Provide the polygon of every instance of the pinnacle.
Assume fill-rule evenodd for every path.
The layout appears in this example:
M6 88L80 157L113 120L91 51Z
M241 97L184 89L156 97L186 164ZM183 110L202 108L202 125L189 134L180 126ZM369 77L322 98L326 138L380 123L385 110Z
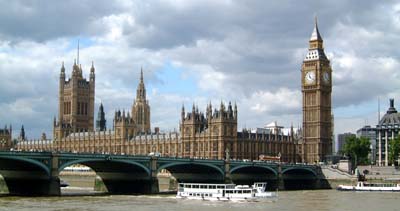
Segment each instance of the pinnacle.
M319 40L323 41L322 40L322 38L319 32L317 21L317 16L315 16L315 22L314 29L311 36L310 41Z

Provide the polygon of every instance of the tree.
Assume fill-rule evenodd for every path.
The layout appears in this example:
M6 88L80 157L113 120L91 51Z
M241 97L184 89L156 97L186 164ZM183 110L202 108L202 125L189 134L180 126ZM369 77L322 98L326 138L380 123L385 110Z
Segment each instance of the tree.
M394 139L390 140L389 145L389 152L388 157L389 155L389 160L392 164L396 164L396 162L399 156L400 150L400 136L399 136Z
M370 147L370 141L368 138L362 137L358 138L354 136L349 136L351 137L347 137L345 143L343 151L351 160L353 164L356 164L353 166L357 166L359 164L369 164L368 158L368 154L369 154L371 150Z

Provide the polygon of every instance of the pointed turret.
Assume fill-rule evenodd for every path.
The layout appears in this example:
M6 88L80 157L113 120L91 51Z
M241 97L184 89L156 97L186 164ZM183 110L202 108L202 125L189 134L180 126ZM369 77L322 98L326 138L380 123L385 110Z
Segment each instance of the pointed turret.
M181 115L181 117L182 123L185 118L185 111L184 104L182 104Z
M94 75L95 72L94 63L92 60L92 63L90 71L91 75L93 73Z
M317 17L315 15L315 22L314 29L311 36L310 41L323 41L321 36L319 32L317 21Z
M106 131L106 122L104 108L101 102L98 113L98 115L96 123L96 127L97 131Z
M237 106L235 101L234 110L234 118L237 119Z
M25 135L24 126L22 125L20 133L20 140L25 140Z
M143 70L141 66L141 72L140 79L140 83L143 83L144 85L143 74Z
M65 72L64 61L62 61L61 74L65 74Z
M136 101L145 102L146 102L146 92L143 76L143 70L141 67L140 80L140 81L138 85L137 90Z
M64 62L63 60L62 65L60 72L60 85L63 84L64 84L65 79L66 75L65 77L65 71Z
M79 74L79 68L76 62L76 59L74 59L73 69L72 67L73 71L72 72L72 76L78 76Z

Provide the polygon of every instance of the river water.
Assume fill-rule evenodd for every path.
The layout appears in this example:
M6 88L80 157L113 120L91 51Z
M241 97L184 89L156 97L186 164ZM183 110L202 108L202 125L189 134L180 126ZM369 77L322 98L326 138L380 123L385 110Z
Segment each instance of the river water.
M191 210L196 211L205 210L209 211L216 210L239 210L243 211L258 210L294 210L298 211L323 210L364 210L376 210L380 211L387 210L400 210L400 193L382 193L360 192L341 192L334 190L316 190L312 191L285 191L279 192L278 200L265 202L243 202L239 203L229 202L215 202L192 200L187 200L175 199L175 195L140 195L136 196L122 195L63 196L59 197L10 197L8 196L0 197L0 210L23 210L36 211L51 210L64 211L73 210L100 211L145 210Z

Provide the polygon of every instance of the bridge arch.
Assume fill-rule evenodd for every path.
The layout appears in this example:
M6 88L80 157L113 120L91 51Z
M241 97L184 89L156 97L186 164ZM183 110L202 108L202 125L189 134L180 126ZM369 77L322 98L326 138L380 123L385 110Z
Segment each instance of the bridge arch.
M47 166L43 163L36 160L23 157L19 157L15 156L16 157L10 157L0 156L0 161L1 159L8 160L15 160L31 164L36 167L37 167L45 172L47 176L50 176L50 167Z
M298 167L290 167L288 168L283 170L282 173L282 177L284 188L284 189L289 190L298 190L313 189L317 188L318 182L319 180L317 174L314 170L310 168Z
M81 164L86 165L89 167L91 166L86 164L88 163L104 162L117 163L122 163L129 164L140 167L143 170L150 176L151 171L149 168L142 164L134 161L126 160L108 160L100 159L94 158L96 159L80 159L69 161L59 166L58 171L60 172L65 168L72 165L77 164Z
M282 174L284 174L291 171L299 171L308 172L312 174L316 177L317 177L317 173L313 170L309 168L295 167L291 167L289 168L288 168L282 171Z
M237 166L231 169L230 168L230 172L231 174L238 170L242 169L243 168L259 168L266 169L272 172L273 172L273 173L276 177L278 174L278 172L272 168L268 166L251 166L244 165L240 166Z
M224 171L220 168L217 166L211 164L201 163L195 163L197 164L192 163L188 164L189 163L176 162L171 163L165 164L157 168L157 173L158 173L163 169L168 169L170 167L182 165L196 165L209 167L213 169L218 171L221 175L224 175Z
M23 156L14 156L14 153L7 156L0 156L0 173L4 179L6 186L10 195L30 195L53 194L57 195L59 188L59 181L53 178L51 174L51 166L52 164L51 159L47 158L42 154L34 159Z
M254 165L239 165L230 169L230 176L233 183L238 184L247 185L251 185L255 183L253 182L267 182L267 189L274 190L277 186L278 174L277 170L270 166Z
M157 173L164 169L168 170L175 179L179 182L196 183L200 182L209 183L224 183L225 174L224 169L220 168L219 166L208 163L204 163L182 162L171 162L160 165L157 169Z
M96 158L82 157L74 159L69 157L59 166L58 171L60 172L67 167L76 164L84 165L91 168L96 173L95 190L107 192L113 194L148 193L152 191L152 187L151 172L149 165L146 161L141 162L137 160L126 159L118 157L109 157L97 157ZM68 179L66 179L67 183Z

